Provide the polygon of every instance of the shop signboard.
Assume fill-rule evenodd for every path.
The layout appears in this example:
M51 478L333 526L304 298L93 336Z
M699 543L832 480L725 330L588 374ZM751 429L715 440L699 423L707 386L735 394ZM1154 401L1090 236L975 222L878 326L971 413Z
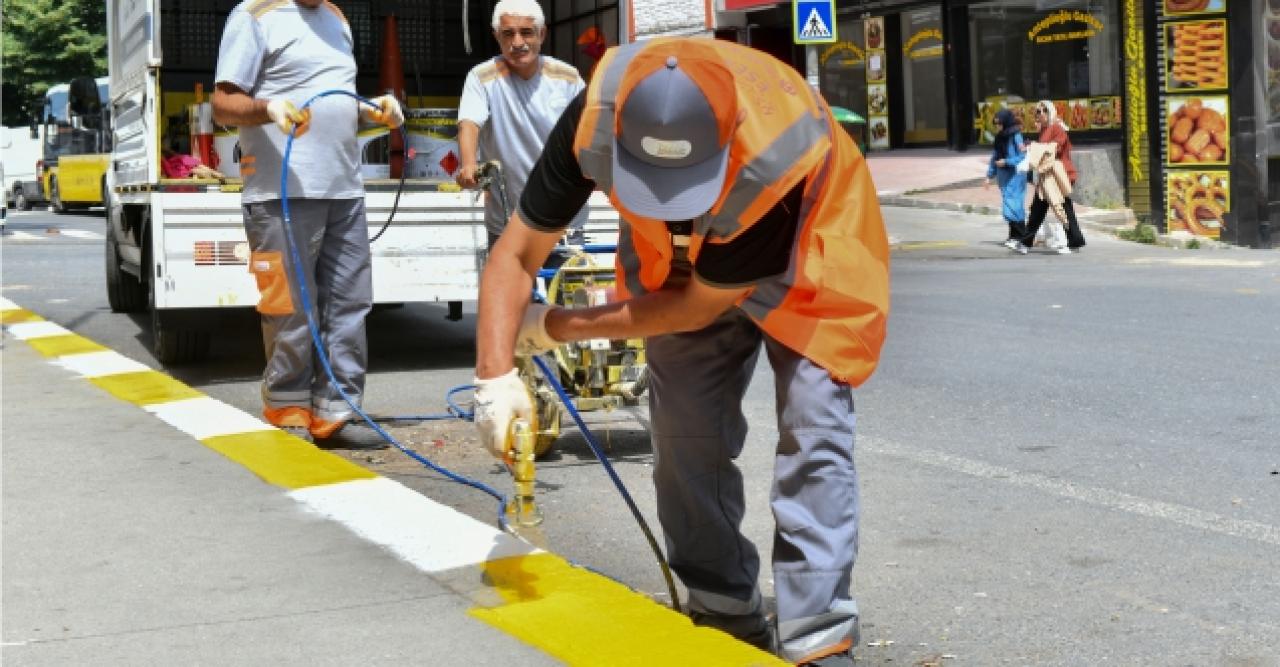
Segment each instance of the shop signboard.
M793 43L798 44L809 44L832 43L837 41L836 30L834 0L793 0Z
M863 21L864 41L866 48L866 72L868 103L868 124L869 146L873 149L886 149L890 147L889 130L889 112L887 88L887 61L885 48L884 17L869 17Z

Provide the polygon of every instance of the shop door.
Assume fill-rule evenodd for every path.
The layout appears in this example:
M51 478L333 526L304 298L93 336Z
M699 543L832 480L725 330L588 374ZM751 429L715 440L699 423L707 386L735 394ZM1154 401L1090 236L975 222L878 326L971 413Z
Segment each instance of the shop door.
M940 98L946 89L945 82L941 6L933 6L903 12L900 16L902 41L903 120L903 142L908 145L946 142L947 138L947 103Z

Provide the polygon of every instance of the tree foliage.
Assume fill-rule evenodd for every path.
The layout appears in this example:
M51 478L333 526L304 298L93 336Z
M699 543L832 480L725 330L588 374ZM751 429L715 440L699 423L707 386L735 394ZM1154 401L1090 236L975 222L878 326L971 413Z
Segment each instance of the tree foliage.
M64 83L77 76L104 76L107 68L106 19L106 4L104 0L3 0L3 123L8 126L25 124L38 112L39 100L48 88L59 83Z

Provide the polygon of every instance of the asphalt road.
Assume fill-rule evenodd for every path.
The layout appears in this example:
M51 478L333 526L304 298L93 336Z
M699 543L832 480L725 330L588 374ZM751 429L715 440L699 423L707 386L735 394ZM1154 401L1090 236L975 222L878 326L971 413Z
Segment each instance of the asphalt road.
M1275 371L1280 352L1280 253L1239 249L1184 251L1125 243L1094 232L1081 255L1013 255L998 245L1004 226L997 219L893 207L884 211L894 243L891 332L878 373L856 393L864 515L855 589L864 616L861 661L869 664L1280 665L1280 394ZM154 368L147 318L110 313L103 288L102 220L93 214L61 216L11 212L3 244L3 296ZM578 433L568 433L539 471L539 493L548 520L535 538L571 560L591 567L666 602L665 586L642 536ZM372 363L366 406L382 416L443 413L445 391L471 379L474 318L448 323L443 308L416 305L374 313L369 322ZM252 312L225 318L208 362L165 370L213 397L255 413L262 352ZM745 405L753 429L741 461L748 481L749 511L744 528L768 556L772 523L767 504L774 431L771 378L762 363ZM510 479L479 450L468 424L440 421L394 427L403 442L446 466L507 491ZM651 523L655 522L643 408L590 417L616 468ZM469 488L450 483L395 451L353 458L484 521L493 522L497 502ZM767 569L760 582L771 592Z

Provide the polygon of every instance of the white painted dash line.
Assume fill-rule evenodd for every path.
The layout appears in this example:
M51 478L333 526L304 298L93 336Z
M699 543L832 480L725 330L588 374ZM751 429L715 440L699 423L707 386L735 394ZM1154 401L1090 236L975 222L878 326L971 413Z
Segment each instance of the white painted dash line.
M361 537L387 548L401 558L425 572L438 572L483 563L488 561L538 552L536 547L426 497L390 479L380 477L298 489L288 494L312 512L339 522Z
M271 430L276 428L242 410L210 397L193 398L143 406L145 410L154 414L163 421L198 440L219 436L258 431Z
M86 230L68 229L62 229L59 233L63 236L92 240L101 240L105 238L103 234L101 233Z
M114 351L105 351L66 355L50 360L53 364L67 369L87 378L153 370L147 366L122 355Z
M74 333L69 330L55 323L47 321L16 323L8 326L7 329L12 335L21 340L25 340L44 337L68 335Z
M864 449L981 478L990 479L1136 515L1168 521L1200 530L1280 546L1280 527L1253 521L1237 519L1181 505L1164 502L1106 489L1082 486L1062 480L925 449L910 449L875 440L866 442Z

